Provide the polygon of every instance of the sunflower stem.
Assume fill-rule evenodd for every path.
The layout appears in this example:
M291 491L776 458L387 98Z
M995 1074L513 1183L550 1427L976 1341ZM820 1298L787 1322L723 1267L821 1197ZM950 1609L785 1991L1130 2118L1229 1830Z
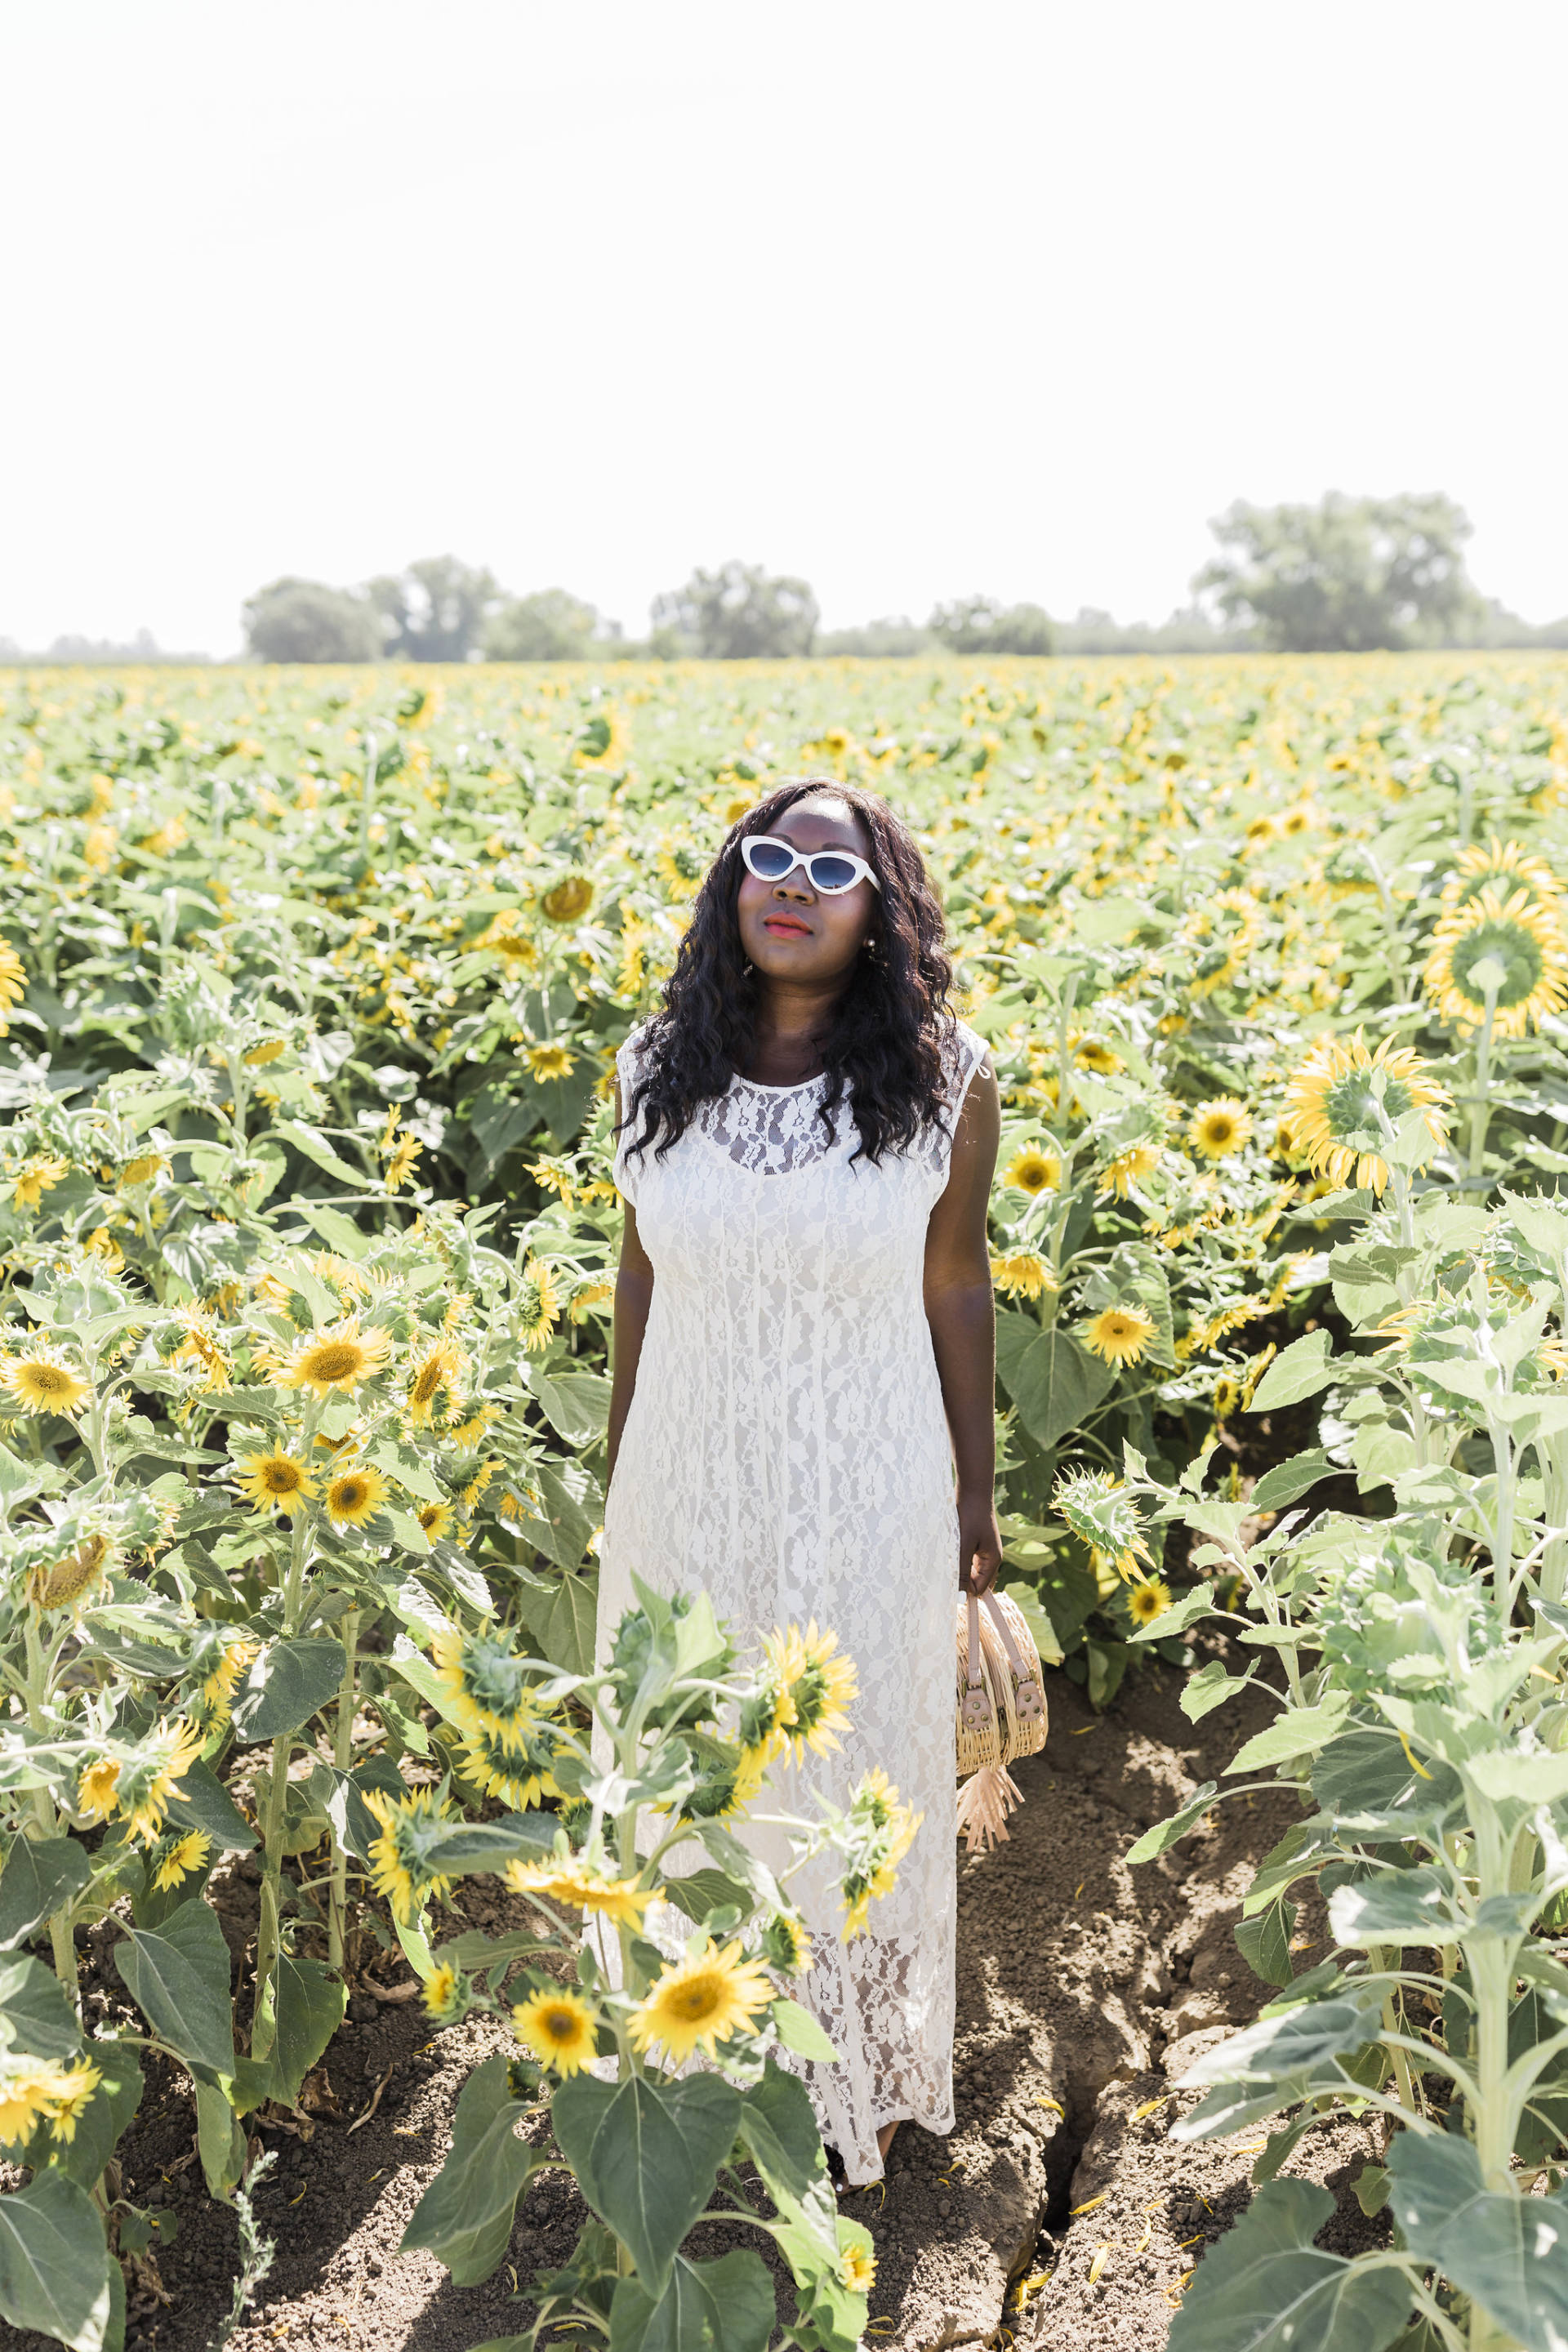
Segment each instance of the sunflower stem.
M41 1735L46 1729L45 1711L50 1667L46 1658L37 1612L29 1607L26 1619L26 1638L27 1665L26 1708L29 1728ZM52 1957L56 1973L74 2009L79 2009L78 1973L68 1907L63 1906L51 1914L48 1922ZM47 1787L31 1790L32 1809L41 1837L47 1840L58 1835L58 1817L52 1798Z
M294 1735L283 1732L272 1743L268 1792L262 1814L263 1870L251 2021L251 2054L259 2060L268 2056L276 2032L276 2017L267 2000L279 1956L281 1900L281 1849L285 1826L289 1768ZM289 1562L284 1589L281 1630L284 1640L293 1637L299 1624L309 1542L307 1514L298 1511L291 1521ZM319 1411L313 1400L305 1413L302 1452L308 1461Z
M1475 1083L1472 1097L1468 1174L1472 1181L1482 1175L1486 1143L1490 1114L1489 1097L1491 1054L1498 991L1496 982L1486 988L1483 1020L1477 1045Z
M350 1610L342 1622L342 1637L345 1657L343 1679L339 1693L333 1758L336 1769L346 1773L352 1761L353 1724L355 1709L355 1659L359 1611ZM329 1923L329 1965L341 1971L343 1965L348 1856L341 1842L335 1842L331 1868Z

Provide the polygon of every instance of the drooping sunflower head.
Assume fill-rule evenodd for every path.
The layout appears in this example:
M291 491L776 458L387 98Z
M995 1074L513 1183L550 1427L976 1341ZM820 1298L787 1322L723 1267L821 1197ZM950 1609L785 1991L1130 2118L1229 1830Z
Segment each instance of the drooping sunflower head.
M1528 1028L1560 1012L1568 997L1568 958L1555 906L1543 904L1521 887L1504 901L1485 887L1439 925L1424 976L1426 991L1440 1017L1455 1023L1465 1036L1480 1025L1492 1004L1494 1034L1521 1038Z
M814 1619L803 1636L797 1625L774 1633L763 1641L765 1664L758 1686L773 1694L773 1730L798 1763L806 1748L821 1754L838 1747L837 1733L850 1727L847 1709L858 1694L854 1663L837 1652L837 1635L826 1630L820 1633Z
M795 1915L784 1912L774 1912L764 1925L760 1939L762 1954L767 1964L784 1975L797 1976L809 1971L813 1962L812 1942L804 1923Z
M574 1066L574 1057L568 1046L556 1043L539 1043L526 1046L523 1057L536 1083L541 1084L568 1076Z
M441 1899L449 1891L450 1880L435 1867L430 1858L454 1826L448 1809L432 1789L418 1789L400 1799L380 1790L367 1790L363 1799L382 1832L368 1846L372 1880L376 1892L388 1900L399 1923L409 1926L429 1901Z
M1151 1139L1137 1142L1111 1154L1100 1164L1099 1197L1124 1200L1156 1173L1161 1165L1162 1152L1160 1144Z
M865 1929L869 1902L883 1897L895 1885L897 1872L924 1817L900 1802L899 1790L879 1767L864 1777L854 1791L845 1822L840 1890L846 1911L842 1937L847 1943Z
M104 1528L90 1532L81 1528L79 1521L79 1539L74 1549L33 1570L27 1580L27 1597L32 1605L46 1612L67 1609L79 1610L92 1591L99 1586L116 1556L113 1536Z
M437 1675L452 1717L468 1733L488 1732L500 1740L518 1745L535 1724L539 1712L532 1695L535 1677L506 1634L485 1623L470 1633L446 1627L437 1633L432 1645L437 1666Z
M431 1342L417 1358L411 1371L407 1393L407 1412L415 1426L428 1426L437 1410L445 1418L457 1418L463 1409L465 1361L462 1352L449 1338L443 1335Z
M467 2014L471 2004L469 1981L458 1969L447 1963L438 1963L424 1980L422 2000L426 2015L438 2025L446 2026L459 2022Z
M239 1456L236 1484L258 1511L278 1508L291 1518L317 1491L304 1463L279 1444L264 1452Z
M537 1895L544 1901L606 1918L612 1924L640 1929L644 1910L663 1890L640 1887L635 1880L622 1879L602 1870L584 1855L559 1855L534 1864L510 1861L502 1875L513 1893Z
M524 1266L518 1295L518 1320L520 1333L529 1352L542 1352L548 1345L561 1312L561 1294L554 1272L544 1261L531 1257Z
M281 1359L267 1353L266 1367L279 1385L309 1388L321 1399L334 1393L351 1393L384 1367L393 1351L392 1335L377 1326L362 1330L358 1315L352 1315L322 1330L305 1335Z
M92 1394L91 1383L73 1369L61 1351L52 1347L33 1344L0 1360L0 1387L23 1412L32 1414L53 1413L71 1418Z
M1052 1503L1074 1535L1088 1546L1097 1578L1107 1591L1119 1579L1131 1582L1141 1575L1140 1563L1152 1559L1143 1526L1135 1501L1113 1473L1081 1468L1063 1475L1053 1490Z
M118 1788L121 1768L120 1760L114 1757L105 1756L96 1759L84 1769L79 1779L78 1791L78 1810L91 1820L107 1820L118 1809Z
M1135 1626L1142 1628L1154 1622L1170 1608L1172 1601L1170 1590L1160 1579L1145 1578L1133 1584L1128 1590L1125 1598L1128 1613Z
M597 2047L597 2023L595 2013L577 1990L561 1986L538 1989L511 2009L512 2025L518 2040L540 2063L564 2078L576 2074L595 2058Z
M463 1773L484 1792L515 1811L526 1811L537 1806L542 1797L558 1797L562 1794L552 1770L557 1750L557 1739L546 1723L503 1739L486 1728L468 1733L463 1757Z
M160 1838L149 1860L153 1885L157 1891L167 1891L204 1867L211 1849L209 1838L200 1831L186 1831Z
M1104 1307L1083 1327L1083 1339L1089 1349L1106 1362L1117 1367L1137 1363L1156 1334L1155 1322L1144 1307L1135 1302Z
M1059 1284L1047 1259L1034 1250L1019 1250L991 1256L990 1269L994 1286L1005 1295L1035 1298L1047 1291L1057 1292Z
M634 2046L644 2052L661 2045L670 2064L682 2065L700 2048L714 2057L721 2043L737 2033L750 2032L775 1996L773 1988L759 1962L744 1959L739 1939L719 1948L710 1939L702 1950L666 1968L631 2015L628 2025Z
M222 1643L210 1662L200 1689L201 1708L208 1717L221 1724L227 1721L232 1710L233 1696L240 1678L257 1656L258 1644L249 1638L241 1637Z
M335 1474L330 1481L325 1499L328 1514L335 1526L363 1526L374 1517L388 1495L388 1481L374 1465L361 1464L350 1465Z
M115 1790L118 1811L126 1823L129 1835L151 1846L160 1838L170 1801L183 1795L181 1779L200 1753L204 1734L182 1717L160 1722L155 1730L143 1740L133 1756L122 1760Z
M1435 1150L1442 1145L1447 1131L1444 1110L1451 1097L1428 1076L1426 1066L1414 1050L1384 1039L1374 1051L1367 1047L1363 1030L1349 1037L1320 1036L1287 1086L1284 1118L1314 1174L1325 1175L1335 1186L1356 1182L1380 1195L1387 1184L1390 1171L1375 1147L1381 1137L1377 1100L1394 1130L1411 1111L1420 1111Z
M1201 1102L1194 1111L1187 1130L1189 1142L1194 1151L1208 1160L1218 1160L1243 1150L1253 1133L1253 1121L1246 1106L1234 1097L1221 1096Z
M1005 1185L1035 1196L1057 1187L1060 1177L1060 1160L1056 1155L1034 1144L1019 1149L1003 1172L1002 1181Z

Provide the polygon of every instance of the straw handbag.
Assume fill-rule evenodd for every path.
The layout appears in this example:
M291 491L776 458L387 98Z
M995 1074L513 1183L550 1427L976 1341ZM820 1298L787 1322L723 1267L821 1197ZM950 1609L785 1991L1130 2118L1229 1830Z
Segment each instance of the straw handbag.
M1047 1737L1047 1717L1041 1665L1036 1643L1017 1606L998 1592L986 1593L983 1605L972 1591L958 1601L956 1616L957 1689L956 1762L963 1781L958 1799L958 1823L971 1853L1009 1838L1005 1819L1023 1800L1006 1768L1016 1759L1040 1751Z

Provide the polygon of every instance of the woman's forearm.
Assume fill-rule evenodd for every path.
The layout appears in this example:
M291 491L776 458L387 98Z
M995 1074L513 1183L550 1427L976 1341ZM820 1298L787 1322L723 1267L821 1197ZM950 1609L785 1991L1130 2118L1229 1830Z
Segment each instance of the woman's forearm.
M993 1291L988 1273L984 1281L944 1286L925 1300L960 1492L989 1502L994 1483L994 1310Z
M624 1424L632 1402L654 1286L653 1271L627 1265L623 1260L616 1277L612 1335L612 1390L606 1433L607 1474L613 1479Z

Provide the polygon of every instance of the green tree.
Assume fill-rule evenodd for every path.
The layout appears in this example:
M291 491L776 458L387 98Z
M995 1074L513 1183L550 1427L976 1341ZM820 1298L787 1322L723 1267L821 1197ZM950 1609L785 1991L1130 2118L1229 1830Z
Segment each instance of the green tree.
M657 597L651 609L655 644L705 658L786 657L811 653L820 610L811 586L801 579L767 573L763 568L731 561L713 573L698 569L683 587Z
M353 592L286 575L258 591L242 608L247 647L258 660L276 663L356 663L376 658L383 649L376 614L367 600Z
M1276 651L1342 651L1391 649L1464 641L1481 623L1479 601L1466 572L1461 545L1472 529L1461 508L1442 494L1404 494L1387 499L1352 499L1331 491L1318 504L1258 508L1240 500L1210 525L1224 551L1197 574L1194 587L1214 596L1226 621L1253 630L1259 644Z
M1014 655L1047 656L1055 649L1053 625L1042 607L1026 603L1005 608L987 597L973 595L934 609L928 625L932 635L951 652L968 655Z
M486 659L493 661L544 661L586 659L604 650L600 615L595 607L557 587L504 602L486 620L480 640Z
M401 574L379 576L366 583L363 593L381 618L384 651L394 659L415 662L463 662L478 652L483 626L499 602L498 585L489 569L470 567L449 554L411 562Z
M935 643L930 631L915 624L904 615L876 618L863 625L823 635L817 641L816 650L822 655L882 658L910 657L932 651Z

